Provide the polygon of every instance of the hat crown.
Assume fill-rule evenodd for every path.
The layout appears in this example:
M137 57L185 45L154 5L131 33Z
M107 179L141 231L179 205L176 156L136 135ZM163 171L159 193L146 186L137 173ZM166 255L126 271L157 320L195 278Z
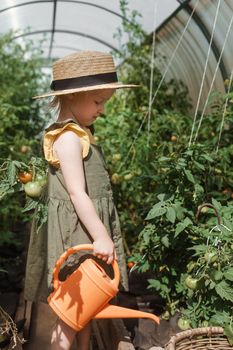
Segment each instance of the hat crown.
M110 54L96 51L82 51L80 52L71 54L57 61L53 65L53 80L57 80L73 78L102 74L116 72L116 70L112 56Z

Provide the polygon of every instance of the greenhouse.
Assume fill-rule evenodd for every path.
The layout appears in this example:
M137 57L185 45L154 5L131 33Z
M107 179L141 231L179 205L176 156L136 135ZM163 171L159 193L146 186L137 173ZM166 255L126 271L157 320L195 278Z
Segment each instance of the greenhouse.
M0 139L1 149L0 174L0 349L35 350L75 349L88 350L228 350L233 349L233 91L233 0L85 0L0 0Z

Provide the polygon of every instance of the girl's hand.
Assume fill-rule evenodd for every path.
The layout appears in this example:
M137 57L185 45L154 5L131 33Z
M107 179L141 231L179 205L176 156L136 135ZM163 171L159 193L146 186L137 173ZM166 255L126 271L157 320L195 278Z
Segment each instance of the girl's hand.
M94 251L93 249L93 254L104 261L106 261L107 264L111 264L114 259L116 259L116 255L114 246L113 242L108 235L107 237L96 238L98 239L94 240L93 245Z

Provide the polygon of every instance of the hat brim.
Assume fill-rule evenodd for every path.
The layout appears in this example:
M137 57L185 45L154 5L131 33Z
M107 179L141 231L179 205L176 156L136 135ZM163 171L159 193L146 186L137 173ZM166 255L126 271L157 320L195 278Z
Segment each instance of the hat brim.
M40 95L32 97L33 99L37 99L46 97L63 95L77 92L81 92L97 90L106 89L112 89L129 88L133 88L140 87L140 85L128 84L124 84L120 82L115 82L117 83L113 83L98 85L85 87L72 89L63 90L55 91L51 91L47 93Z

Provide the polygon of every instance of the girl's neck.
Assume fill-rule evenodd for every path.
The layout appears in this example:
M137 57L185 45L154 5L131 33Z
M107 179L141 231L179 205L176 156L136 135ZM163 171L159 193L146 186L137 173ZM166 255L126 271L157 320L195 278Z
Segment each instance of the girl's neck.
M64 122L72 120L73 121L77 124L82 128L83 128L84 130L89 129L84 126L82 126L74 116L67 114L68 115L60 114L60 112L56 121L59 122Z
M71 119L78 123L77 120L72 112L72 111L69 106L68 104L63 101L62 106L61 104L61 108L58 115L57 121L65 121Z

